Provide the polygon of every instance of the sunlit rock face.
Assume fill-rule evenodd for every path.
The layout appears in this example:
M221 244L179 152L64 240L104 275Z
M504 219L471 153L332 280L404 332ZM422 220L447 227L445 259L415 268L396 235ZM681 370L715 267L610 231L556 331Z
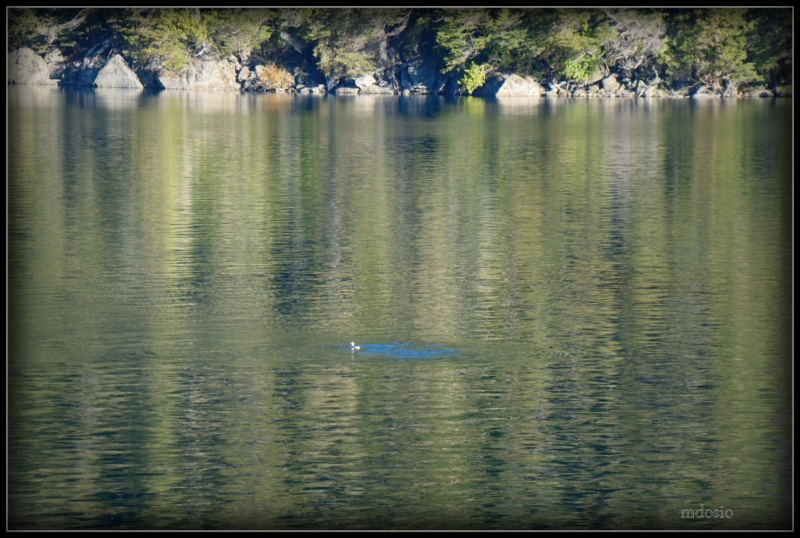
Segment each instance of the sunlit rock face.
M513 74L508 76L500 76L492 78L482 87L475 91L473 95L480 96L540 96L544 90L532 77L523 77L517 74Z
M137 76L120 55L114 55L109 61L99 72L94 82L95 86L101 88L118 88L143 89L144 86Z
M226 60L202 60L194 61L185 69L179 72L167 70L160 71L156 76L163 89L179 89L184 90L188 89L209 90L240 90L241 86L237 80L236 65Z
M29 48L21 48L9 54L8 55L8 83L14 84L33 85L58 84L58 80L50 80L50 71L44 59Z

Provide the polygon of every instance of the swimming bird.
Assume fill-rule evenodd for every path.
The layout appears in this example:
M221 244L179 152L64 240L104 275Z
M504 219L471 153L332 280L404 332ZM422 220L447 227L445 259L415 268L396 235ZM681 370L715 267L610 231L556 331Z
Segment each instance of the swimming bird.
M350 345L351 350L359 350L361 349L360 346L356 345L355 342L351 342Z

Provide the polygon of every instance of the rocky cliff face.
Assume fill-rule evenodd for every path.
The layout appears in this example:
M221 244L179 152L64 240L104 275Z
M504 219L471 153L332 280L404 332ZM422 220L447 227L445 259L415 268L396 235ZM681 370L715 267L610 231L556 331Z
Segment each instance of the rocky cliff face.
M401 65L393 71L386 71L377 77L370 75L317 80L298 67L292 72L274 65L243 65L234 56L219 60L194 58L181 72L156 67L135 72L121 55L117 54L107 59L98 56L70 62L57 51L51 51L44 59L27 47L8 54L8 84L56 84L106 88L243 91L266 91L345 95L389 94L415 95L459 95L458 82L452 74L445 76L419 62ZM636 97L641 98L667 97L704 99L726 97L764 97L791 96L791 86L785 86L774 92L763 88L742 93L730 87L724 93L704 87L659 88L659 81L620 80L615 73L591 82L578 83L571 81L538 81L529 76L507 73L490 76L484 85L473 92L476 97L511 97L518 96L560 98Z
M11 53L7 56L8 67L7 75L9 84L24 84L31 85L58 84L59 80L50 79L50 70L44 59L29 48L22 48Z
M108 62L98 73L93 85L97 87L108 88L118 88L143 89L144 86L137 76L120 55L114 55Z

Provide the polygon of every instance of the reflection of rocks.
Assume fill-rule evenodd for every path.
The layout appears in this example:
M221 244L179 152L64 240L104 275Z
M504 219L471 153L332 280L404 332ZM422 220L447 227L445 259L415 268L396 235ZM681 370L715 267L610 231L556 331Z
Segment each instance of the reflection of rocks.
M515 74L509 75L501 75L490 78L483 87L476 89L472 94L478 96L540 96L544 91L542 87L531 77L525 77Z
M29 48L21 48L7 55L8 66L7 70L8 76L8 83L15 84L34 85L57 84L59 81L50 79L50 70L44 59Z

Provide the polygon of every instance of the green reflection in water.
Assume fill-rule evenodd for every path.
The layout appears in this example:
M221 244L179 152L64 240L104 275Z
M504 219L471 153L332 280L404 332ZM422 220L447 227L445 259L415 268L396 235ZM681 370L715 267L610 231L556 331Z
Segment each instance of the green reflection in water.
M790 202L790 103L758 100L724 102L515 100L360 97L354 99L182 92L158 94L9 87L9 527L21 529L68 528L787 528L789 520ZM412 349L458 350L435 359L346 351L350 340L381 346L410 341ZM732 508L733 519L687 520L680 512L704 506Z

